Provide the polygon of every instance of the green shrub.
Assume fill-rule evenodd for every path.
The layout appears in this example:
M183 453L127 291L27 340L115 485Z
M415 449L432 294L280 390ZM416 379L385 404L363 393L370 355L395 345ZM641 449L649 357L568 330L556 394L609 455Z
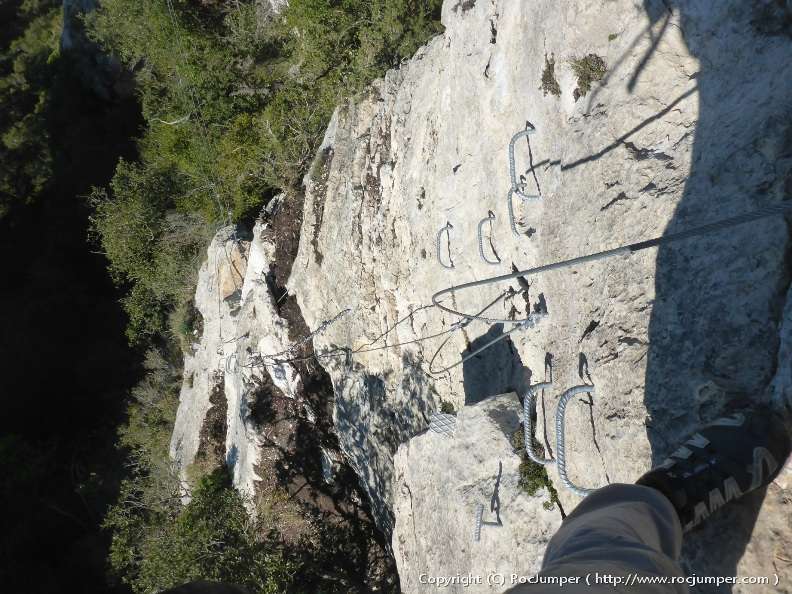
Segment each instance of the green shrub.
M604 76L607 70L607 66L604 60L600 57L594 54L589 54L585 57L572 59L570 63L573 71L577 79L578 84L573 93L575 101L584 96L590 91L592 83L601 80Z
M456 414L456 410L453 404L449 402L445 401L441 401L440 412L452 415Z
M439 29L440 0L293 0L279 17L267 17L252 0L225 5L204 3L199 11L188 0L174 1L172 13L164 0L104 0L99 10L85 17L91 38L117 54L129 67L134 67L147 128L139 143L140 163L120 163L111 187L94 191L94 228L111 262L112 275L129 292L123 302L130 317L129 339L143 341L165 331L170 310L186 303L181 291L190 284L199 233L176 245L163 239L171 212L198 217L207 225L226 224L257 212L268 197L282 190L296 190L311 162L335 107L412 53Z
M549 58L545 54L545 66L541 78L541 82L540 89L545 97L549 93L557 97L561 96L561 88L555 76L555 59L552 54Z
M178 510L158 514L158 523L142 523L116 506L108 517L105 525L114 529L111 551L111 566L124 574L126 582L138 593L154 592L195 580L222 581L239 584L256 593L274 594L285 591L292 581L299 565L288 558L273 540L262 535L261 525L249 516L241 496L232 486L227 468L221 467L201 479L194 491L190 503Z
M177 303L170 314L168 323L172 337L176 340L181 348L183 352L190 352L191 345L199 341L202 335L203 329L203 320L199 311L195 308L193 300L187 299Z
M520 476L519 485L528 495L533 496L541 489L546 488L550 498L542 504L545 509L551 509L558 501L558 495L556 490L548 476L545 466L532 461L528 456L525 450L525 435L522 427L510 435L510 441L515 453L519 455L521 460L519 468L519 472ZM533 437L534 447L534 451L543 451L541 444Z
M546 486L549 482L546 470L544 466L536 463L526 457L521 462L519 469L520 477L520 487L529 495L534 495L537 491Z
M95 238L101 245L110 263L110 274L119 285L130 287L122 302L129 317L128 335L133 342L138 342L165 331L168 312L189 301L194 290L197 271L212 230L203 216L197 213L182 213L174 209L174 197L182 190L173 169L156 169L122 161L118 165L110 190L95 189L90 199L94 212L90 222Z
M136 592L152 592L197 579L221 580L244 585L254 592L283 592L298 566L288 559L273 540L266 538L270 531L259 519L249 517L242 498L232 486L226 467L216 468L198 481L188 505L182 505L184 489L168 453L181 381L181 370L168 359L176 357L151 349L145 356L145 377L132 391L133 402L128 411L128 420L119 433L119 445L129 452L129 476L122 482L119 497L106 516L103 526L112 533L110 560L111 568Z
M0 219L13 205L33 203L50 182L54 171L48 124L51 102L51 89L56 78L62 15L60 3L53 0L28 0L22 3L13 23L3 24L11 31L15 25L21 30L19 36L11 40L7 47L0 47L0 169Z
M258 526L248 515L240 495L231 485L227 469L222 467L202 479L193 494L193 498L180 514L173 525L146 543L140 573L141 591L150 591L199 579L230 582L242 585L253 592L268 593L283 592L291 581L298 567L286 559L273 542L259 536Z
M153 348L146 352L144 360L144 376L131 392L131 403L127 410L127 422L119 428L119 446L129 451L134 461L135 468L148 471L158 465L170 472L169 445L178 402L179 392L181 385L181 368L170 360L178 355L166 354L161 350Z
M128 476L122 481L117 501L109 510L104 521L104 527L112 532L110 562L114 571L128 583L134 583L139 570L143 544L157 528L172 524L180 513L183 491L175 468L169 456L169 446L178 400L181 370L161 351L153 349L147 352L144 363L145 376L132 391L132 401L127 409L127 421L119 430L118 446L128 452Z

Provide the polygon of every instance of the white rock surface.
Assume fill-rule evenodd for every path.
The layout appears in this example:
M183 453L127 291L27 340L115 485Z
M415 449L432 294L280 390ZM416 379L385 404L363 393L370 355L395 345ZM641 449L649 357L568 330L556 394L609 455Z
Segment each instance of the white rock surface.
M208 249L208 255L199 272L194 306L200 314L202 322L202 332L199 340L193 344L193 353L185 355L184 368L184 379L180 395L180 401L171 441L170 454L180 469L183 481L187 480L186 469L194 460L200 444L200 433L207 413L211 406L209 400L212 392L219 383L225 379L225 361L234 348L233 342L226 342L236 336L236 322L231 312L239 306L238 290L246 270L246 256L250 244L238 240L231 226L220 230L213 239Z
M459 319L424 307L436 291L455 284L543 264L667 234L778 202L792 187L790 40L758 2L693 3L564 1L511 2L453 0L443 4L445 32L373 87L368 96L337 109L312 172L308 179L300 249L288 286L311 329L348 307L352 310L313 341L318 352L335 347L363 348L411 313L386 339L389 346L446 330ZM552 417L559 394L575 384L594 383L597 393L591 402L574 401L568 415L570 475L585 487L633 481L686 435L743 393L753 400L769 398L775 372L790 374L779 355L781 309L789 284L787 227L780 217L690 241L530 278L530 303L550 313L536 328L517 333L464 365L434 376L427 374L432 356L448 337L323 360L336 392L334 420L341 444L369 495L382 529L393 529L393 513L405 509L404 493L395 487L394 455L399 445L427 427L429 416L446 400L457 408L552 377L553 388L544 392L543 410ZM735 523L722 522L687 539L688 569L702 575L750 574L774 567L792 585L790 570L772 551L791 546L787 492L775 486ZM529 233L515 238L509 229L506 198L509 185L506 147L512 135L528 122L537 128L530 145L535 171L529 172L528 144L520 141L516 160L530 191L541 191L542 202L514 206ZM441 368L460 361L460 354L499 335L502 329L478 322L452 334L433 367ZM574 78L568 61L593 52L608 63L608 76L581 100L573 101ZM497 215L492 241L503 263L492 267L478 258L476 227L490 209ZM478 312L509 284L454 293L454 305L464 312ZM450 221L453 270L445 270L435 259L435 234ZM562 97L544 96L539 87L546 56L553 53ZM424 554L406 558L400 540L392 541L405 584L426 561ZM504 318L513 304L524 317L525 301L519 296L491 311ZM553 428L540 409L541 437L554 444ZM557 484L567 512L580 500ZM449 563L465 564L449 549Z
M264 235L264 225L256 223L251 241L239 240L232 227L221 229L213 240L208 250L208 258L200 269L195 304L203 319L203 334L194 347L194 353L185 357L185 377L171 445L171 455L181 469L183 480L187 479L186 469L193 462L200 443L200 432L210 406L209 398L214 387L222 380L227 406L226 457L233 474L233 483L240 491L253 495L257 479L256 468L260 458L262 437L251 416L252 400L265 372L274 384L287 397L294 397L300 385L299 375L289 363L257 365L250 355L279 353L291 347L286 323L280 317L266 282L274 249Z
M288 327L285 321L279 316L274 299L266 282L266 277L270 269L270 263L274 258L274 247L270 241L264 237L265 226L259 222L254 226L250 252L242 290L242 303L237 319L237 336L242 337L237 342L237 360L250 362L250 353L274 355L287 350L292 344L288 337ZM274 384L287 397L294 398L300 386L300 377L291 364L268 360L266 369Z
M288 0L261 0L263 4L269 8L272 12L277 13L281 12L284 8L288 6Z
M255 387L260 384L264 373L268 374L274 386L286 396L294 398L300 385L300 379L294 368L287 363L274 363L267 361L267 367L255 364L250 357L252 353L274 354L282 352L292 345L288 337L288 327L278 314L274 299L265 280L273 255L273 246L263 235L265 227L259 222L254 228L247 267L242 288L242 299L239 311L235 317L237 338L225 376L226 395L228 402L228 429L226 439L227 460L233 471L233 483L242 491L252 495L255 491L255 483L259 478L256 473L256 465L260 459L262 435L249 415Z
M518 430L521 422L521 406L515 392L490 398L476 405L463 408L458 414L456 432L451 437L427 430L400 447L394 459L394 511L396 519L393 537L403 592L438 592L438 586L428 580L439 577L472 576L486 577L493 574L531 576L539 570L545 546L560 524L560 516L554 509L545 510L541 504L549 498L544 488L531 497L519 486L519 459L515 455L506 433ZM454 584L442 589L448 592L497 592L504 588L485 583ZM476 507L484 505L483 523L479 541L474 540ZM493 502L498 512L491 512Z

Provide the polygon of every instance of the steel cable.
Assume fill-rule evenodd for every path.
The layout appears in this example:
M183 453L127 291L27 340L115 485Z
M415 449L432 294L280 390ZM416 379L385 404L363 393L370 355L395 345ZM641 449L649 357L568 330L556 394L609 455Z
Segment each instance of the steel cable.
M439 299L445 295L473 288L501 282L604 259L620 255L631 255L639 251L721 231L725 229L770 217L785 214L792 211L792 201L766 207L747 213L683 231L590 254L493 277L452 286L437 292L432 297L432 303L447 313L470 319L477 319L489 323L518 324L525 323L527 319L519 320L492 318L461 312L440 303Z
M454 363L439 370L434 370L434 362L451 337L442 342L429 361L429 370L424 372L431 376L444 373L480 354L518 330L532 327L547 314L530 314L529 307L526 318L520 319L486 317L484 313L507 296L517 294L513 288L504 291L476 314L468 314L443 304L440 300L449 294L530 276L623 255L629 256L643 250L706 235L773 216L783 215L792 211L792 202L784 202L718 221L667 235L589 254L448 287L433 294L431 304L421 305L399 320L373 340L355 349L348 347L335 347L326 351L305 356L280 359L282 355L291 353L310 341L351 310L347 308L287 349L275 354L253 354L245 367L271 367L290 363L344 356L348 362L353 354L366 353L417 344L463 329L476 319L489 324L512 324L512 328L464 356ZM566 391L559 401L556 412L556 459L542 457L535 451L533 443L533 417L536 400L535 390L549 387L549 382L530 387L524 396L523 407L525 450L531 460L541 465L557 464L560 481L566 488L581 496L587 495L592 490L577 486L569 479L566 466L565 415L568 403L577 393L594 393L594 387L589 385L577 386ZM372 346L389 335L418 312L434 307L460 318L445 330L407 341L376 347ZM524 195L517 181L514 157L514 144L519 137L529 135L534 130L524 130L515 135L509 144L509 163L512 186L509 191L508 201L511 229L517 234L511 195L516 194L523 200L539 200L539 196ZM437 259L446 269L454 268L450 250L450 230L452 226L449 221L437 234L435 242ZM445 264L441 257L441 235L447 232L450 265ZM484 260L491 264L483 254L482 225L495 216L491 214L479 224L479 252Z

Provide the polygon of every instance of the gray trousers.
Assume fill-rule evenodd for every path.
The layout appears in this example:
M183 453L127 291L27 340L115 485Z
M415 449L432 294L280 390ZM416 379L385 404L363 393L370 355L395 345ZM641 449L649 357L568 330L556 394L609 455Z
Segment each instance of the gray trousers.
M683 583L649 583L660 578L684 578L684 573L678 563L682 540L682 530L676 512L666 497L654 489L638 485L614 484L598 490L586 497L566 519L548 544L537 583L522 584L509 589L508 593L546 593L586 594L629 592L636 594L686 594L689 588ZM569 579L561 587L560 580Z

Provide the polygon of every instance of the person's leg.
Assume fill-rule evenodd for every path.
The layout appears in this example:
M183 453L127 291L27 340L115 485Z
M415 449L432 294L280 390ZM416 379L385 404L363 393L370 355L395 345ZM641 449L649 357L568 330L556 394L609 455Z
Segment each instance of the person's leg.
M548 575L563 574L563 564L568 562L590 566L591 570L601 574L605 571L613 570L614 575L636 573L643 575L684 576L683 572L677 561L682 546L682 529L673 507L665 496L653 489L637 485L613 484L598 490L585 499L569 516L547 547L541 572ZM683 587L672 591L686 591Z
M685 575L677 562L682 542L682 530L673 507L668 499L654 489L637 485L613 484L598 490L585 498L566 519L547 547L539 580L544 581L551 577L570 579L563 587L563 592L607 592L632 591L638 593L685 593L688 588L683 584L639 584L643 579L652 576L681 577ZM519 585L508 591L514 594L525 592L559 592L559 584L546 583Z

